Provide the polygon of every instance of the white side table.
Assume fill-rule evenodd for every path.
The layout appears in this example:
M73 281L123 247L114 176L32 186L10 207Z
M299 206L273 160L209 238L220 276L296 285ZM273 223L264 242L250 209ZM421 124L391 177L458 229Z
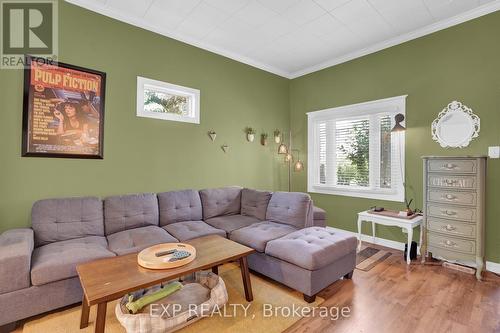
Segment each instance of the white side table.
M413 236L413 228L420 226L420 233L419 248L422 244L423 230L423 216L418 216L412 219L407 219L392 217L384 216L382 215L372 214L367 211L362 212L358 213L358 219L357 223L358 233L358 252L360 251L362 242L361 237L361 226L363 221L372 223L372 233L374 242L375 244L375 225L378 224L389 226L396 226L407 230L408 238L407 263L409 265L411 261L410 258L410 254L411 244Z

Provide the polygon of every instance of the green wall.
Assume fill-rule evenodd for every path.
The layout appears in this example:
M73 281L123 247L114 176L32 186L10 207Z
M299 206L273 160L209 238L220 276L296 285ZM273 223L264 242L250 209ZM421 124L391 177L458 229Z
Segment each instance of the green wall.
M422 155L454 155L487 154L488 146L500 145L500 46L498 34L500 30L500 11L469 22L342 64L292 80L290 89L291 125L294 136L294 143L307 151L307 127L306 112L366 101L407 94L406 174L409 197L415 198L417 207L422 208ZM456 99L471 107L481 119L480 136L464 149L443 149L431 139L430 125L440 111L450 102ZM356 231L356 213L376 204L389 208L402 208L402 204L330 195L312 194L315 204L327 210L329 226ZM487 191L486 256L489 261L500 262L500 178L500 160L495 159L488 162ZM378 236L392 240L405 241L400 229L377 227ZM294 176L294 190L306 191L306 172Z
M223 57L111 19L60 1L59 6L60 61L107 72L104 144L104 160L21 158L21 135L23 78L21 70L0 70L0 231L10 228L30 225L29 215L32 203L40 198L88 195L102 196L140 192L153 192L189 188L199 188L228 185L237 185L268 189L286 189L285 169L275 151L276 145L270 141L267 147L260 146L258 137L252 144L246 142L243 130L246 126L253 126L259 133L264 130L270 133L276 128L289 127L289 80L268 73ZM136 117L136 79L137 75L201 89L201 124L197 125ZM213 144L206 133L211 129L217 131L217 139ZM226 142L229 146L229 153L225 154L219 147Z
M276 127L284 129L290 124L294 134L294 146L306 152L306 112L404 94L408 94L407 105L406 167L408 195L414 197L418 207L422 206L422 170L421 155L487 154L487 146L500 145L500 45L497 34L500 29L500 13L496 13L336 66L292 80L287 80L226 58L108 18L60 1L59 6L60 61L107 72L104 160L21 158L22 87L24 81L20 70L0 70L0 231L14 227L28 226L31 204L38 199L52 197L91 195L103 196L139 192L155 192L175 189L238 185L274 190L286 189L286 170L272 140L266 148L256 141L251 144L246 142L243 130L247 125L269 133ZM201 125L196 125L135 117L136 79L138 75L201 89ZM481 118L481 135L466 149L444 150L430 138L430 124L440 110L456 98L472 108ZM313 194L314 203L328 211L328 225L355 231L356 213L376 204L391 208L400 208L401 204L338 196ZM500 207L497 203L500 192L500 160L489 160L486 252L488 260L500 262ZM377 232L380 237L403 241L401 230L380 227ZM294 173L293 190L306 191L306 173ZM217 132L217 139L213 144L206 134L211 128ZM224 154L220 148L223 143L229 144L229 153Z

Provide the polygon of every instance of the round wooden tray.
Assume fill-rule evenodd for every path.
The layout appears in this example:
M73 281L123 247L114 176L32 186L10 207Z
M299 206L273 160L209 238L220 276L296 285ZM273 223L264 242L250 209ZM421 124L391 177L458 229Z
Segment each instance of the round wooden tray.
M182 243L166 243L160 244L144 249L138 255L138 264L143 267L150 269L166 269L173 268L185 265L189 263L195 259L196 255L196 249L192 246L188 244ZM170 254L159 256L155 255L164 251L175 250L182 251L186 251L192 253L189 257L171 262L168 261L173 256Z

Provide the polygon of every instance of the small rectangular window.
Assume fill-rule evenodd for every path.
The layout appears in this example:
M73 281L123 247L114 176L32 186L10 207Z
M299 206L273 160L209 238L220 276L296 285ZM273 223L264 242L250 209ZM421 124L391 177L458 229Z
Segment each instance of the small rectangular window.
M137 79L137 116L167 120L194 123L199 124L200 120L200 91L195 89L190 88L150 79L139 77Z
M394 125L394 116L399 113L405 114L405 96L323 110L308 113L308 166L308 192L313 192L398 201L404 201L404 133L399 132L392 135L391 130Z

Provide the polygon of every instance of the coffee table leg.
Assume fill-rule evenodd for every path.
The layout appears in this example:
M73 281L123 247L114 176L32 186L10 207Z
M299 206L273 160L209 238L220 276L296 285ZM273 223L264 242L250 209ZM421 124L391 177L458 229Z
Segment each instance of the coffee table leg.
M89 315L89 311L90 309L84 293L82 301L81 314L80 329L84 329L84 328L88 327Z
M213 273L218 275L218 266L214 266L213 265L212 270Z
M104 333L105 326L106 314L107 302L103 302L98 304L97 312L97 316L95 326L95 333Z
M247 258L243 257L239 259L240 263L240 267L245 293L246 300L250 302L253 301L253 296L251 284L249 271L248 267Z

